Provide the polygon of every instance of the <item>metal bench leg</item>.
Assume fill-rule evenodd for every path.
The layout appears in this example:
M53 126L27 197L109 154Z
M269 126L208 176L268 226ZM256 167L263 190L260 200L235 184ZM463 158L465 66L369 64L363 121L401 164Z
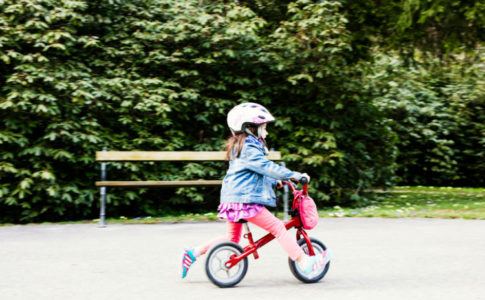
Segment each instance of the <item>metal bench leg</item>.
M100 187L100 216L99 227L106 227L106 219L105 221L106 213L106 187ZM102 163L101 164L101 181L106 181L106 163L104 162Z

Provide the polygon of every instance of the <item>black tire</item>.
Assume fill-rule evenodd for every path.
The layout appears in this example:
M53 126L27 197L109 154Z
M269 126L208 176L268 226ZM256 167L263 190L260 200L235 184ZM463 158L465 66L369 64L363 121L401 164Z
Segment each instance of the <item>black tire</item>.
M230 242L226 242L217 245L211 249L207 257L205 267L207 275L210 281L219 287L224 288L231 287L239 283L245 277L248 267L248 259L246 258L241 261L230 269L228 269L224 266L224 262L232 255L239 255L243 253L243 249L237 244Z
M289 266L292 273L297 279L305 283L315 283L321 280L325 276L328 271L330 266L330 261L323 267L315 273L309 275L305 275L299 267L297 263L289 258ZM316 253L321 253L327 249L323 243L316 239L310 238L313 248ZM308 254L308 247L305 240L303 238L298 241L298 245L302 248L304 252Z

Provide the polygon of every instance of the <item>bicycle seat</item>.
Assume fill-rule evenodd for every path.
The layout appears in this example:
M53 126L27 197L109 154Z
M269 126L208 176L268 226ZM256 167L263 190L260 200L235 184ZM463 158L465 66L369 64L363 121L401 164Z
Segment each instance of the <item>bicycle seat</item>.
M243 224L249 222L247 220L241 219L239 220L235 223L239 223Z

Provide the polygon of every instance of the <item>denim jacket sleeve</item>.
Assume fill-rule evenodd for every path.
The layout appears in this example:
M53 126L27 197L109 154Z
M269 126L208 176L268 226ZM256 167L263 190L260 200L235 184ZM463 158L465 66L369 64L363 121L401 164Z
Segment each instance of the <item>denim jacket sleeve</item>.
M292 171L266 158L263 148L256 144L250 143L246 143L242 152L241 159L244 166L254 172L273 178L277 180L289 180L290 178L294 178L300 180L302 176L301 173ZM275 182L272 184L276 184L276 180Z

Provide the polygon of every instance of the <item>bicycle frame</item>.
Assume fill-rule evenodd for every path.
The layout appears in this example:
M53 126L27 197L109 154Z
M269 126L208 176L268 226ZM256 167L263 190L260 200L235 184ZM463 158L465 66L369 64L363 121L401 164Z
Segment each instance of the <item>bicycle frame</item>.
M267 234L256 241L253 240L252 234L247 223L244 223L245 228L247 233L244 234L244 238L248 238L249 244L243 248L243 253L239 255L232 255L229 259L225 264L226 268L231 268L236 265L242 260L251 255L254 255L255 260L259 258L258 249L259 249L271 241L276 237L270 233ZM312 244L308 235L302 226L300 218L297 212L298 200L294 195L293 199L292 210L292 218L285 223L286 230L293 228L297 228L296 237L297 241L303 237L307 245L309 254L311 256L315 255L315 253ZM282 183L289 186L293 194L296 190L294 184L288 181ZM303 187L304 194L308 194L308 186L306 183Z

